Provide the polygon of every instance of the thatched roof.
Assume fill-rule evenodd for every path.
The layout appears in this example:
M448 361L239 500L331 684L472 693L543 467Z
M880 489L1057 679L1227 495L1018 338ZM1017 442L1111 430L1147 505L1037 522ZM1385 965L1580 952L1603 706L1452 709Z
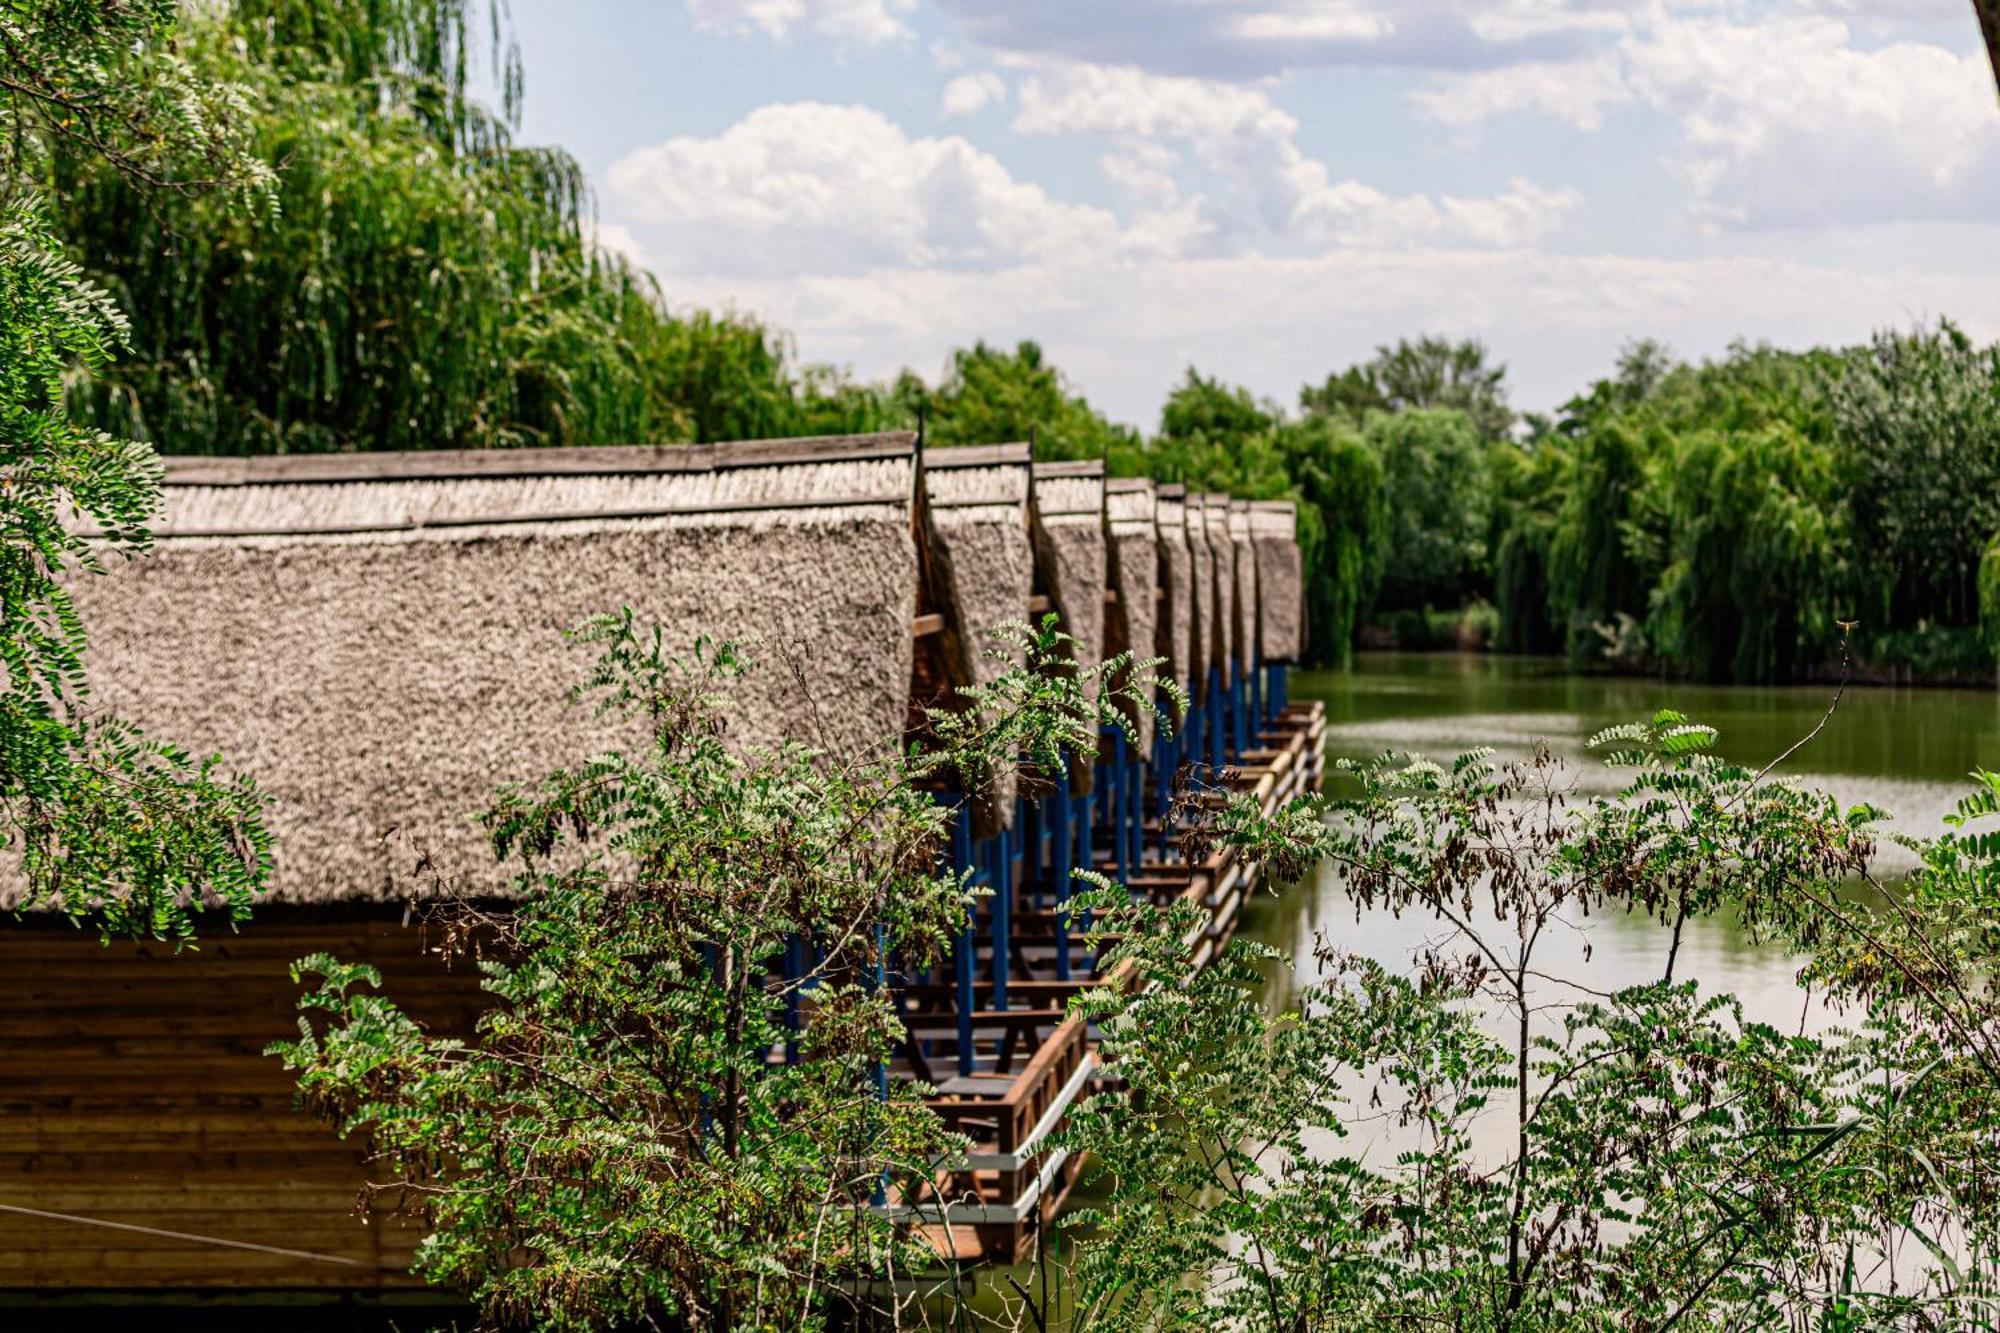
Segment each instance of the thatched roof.
M578 450L175 461L169 468L167 511L154 552L77 583L76 600L92 634L91 673L99 703L199 752L220 752L270 793L277 899L298 902L396 898L405 894L418 845L473 892L502 884L469 814L486 805L497 789L638 737L565 698L590 664L561 634L590 616L628 606L685 653L700 634L746 640L756 665L732 687L731 736L748 746L794 736L854 747L898 736L906 711L917 581L913 518L915 438L897 435L656 450ZM808 689L797 687L785 656L802 663Z
M1108 555L1105 511L1106 495L1103 462L1095 460L1033 464L1032 530L1041 588L1048 594L1081 664L1094 664L1103 658ZM1079 755L1071 771L1079 792L1090 789L1093 753ZM1098 686L1094 677L1087 687L1094 700Z
M1137 662L1163 655L1156 646L1163 599L1159 596L1162 553L1157 517L1158 500L1153 484L1146 479L1122 478L1106 482L1106 515L1109 544L1109 582L1116 599L1106 608L1105 655L1129 651ZM1141 755L1150 754L1155 724L1151 710L1140 710L1136 715ZM1161 665L1159 674L1171 674L1171 666Z
M1259 628L1263 658L1272 662L1296 662L1303 656L1305 633L1305 600L1301 553L1296 538L1297 514L1292 500L1253 502L1249 512L1251 536L1256 555L1259 596Z
M1235 499L1229 507L1227 525L1234 553L1236 613L1234 635L1238 662L1245 672L1253 670L1257 664L1258 644L1259 593L1254 550L1250 533L1249 502Z
M1001 647L990 632L1008 622L1025 620L1033 593L1034 561L1028 507L1031 484L1029 445L1013 444L925 450L923 460L934 590L947 623L953 678L960 683L989 683L1018 661L1018 653L996 658ZM975 804L975 831L982 835L1012 824L1016 774L1008 769Z
M1235 549L1229 526L1230 497L1224 494L1212 493L1205 496L1205 518L1213 563L1215 584L1215 614L1210 639L1217 663L1224 667L1224 685L1237 650L1237 598Z
M1159 545L1159 580L1163 595L1156 627L1156 653L1167 659L1165 668L1177 682L1191 689L1201 670L1201 657L1196 653L1197 591L1184 489L1177 484L1160 484L1156 492L1156 535Z
M1190 492L1185 498L1185 529L1190 550L1194 595L1192 599L1193 616L1190 657L1194 676L1192 688L1196 700L1206 699L1209 668L1218 661L1216 615L1215 564L1211 548L1204 496Z

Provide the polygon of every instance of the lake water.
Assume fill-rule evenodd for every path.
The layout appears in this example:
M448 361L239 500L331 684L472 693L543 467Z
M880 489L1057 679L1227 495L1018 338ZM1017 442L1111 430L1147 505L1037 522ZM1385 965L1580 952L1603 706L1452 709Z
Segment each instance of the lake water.
M1492 746L1502 758L1526 754L1542 741L1572 762L1584 790L1613 791L1620 777L1587 752L1584 740L1607 725L1643 719L1665 706L1720 729L1719 751L1754 768L1769 762L1812 729L1829 706L1832 688L1743 688L1567 674L1558 661L1487 656L1363 653L1349 672L1296 672L1291 694L1327 702L1329 758L1373 758L1385 750L1416 751L1444 761L1471 747ZM1989 691L1850 688L1826 728L1780 770L1851 803L1866 801L1893 813L1895 829L1932 834L1969 785L1964 775L1975 766L2000 767L2000 696ZM1309 963L1316 930L1335 946L1401 968L1423 944L1451 939L1438 922L1418 914L1356 913L1336 875L1324 868L1314 880L1258 901L1245 916L1242 933L1277 945ZM1749 1017L1789 1028L1829 1021L1795 983L1795 962L1776 949L1752 947L1726 920L1689 923L1675 974L1741 997ZM1662 974L1670 940L1664 928L1643 919L1613 914L1572 922L1537 949L1538 968L1605 990ZM1877 865L1890 873L1908 853L1889 845Z

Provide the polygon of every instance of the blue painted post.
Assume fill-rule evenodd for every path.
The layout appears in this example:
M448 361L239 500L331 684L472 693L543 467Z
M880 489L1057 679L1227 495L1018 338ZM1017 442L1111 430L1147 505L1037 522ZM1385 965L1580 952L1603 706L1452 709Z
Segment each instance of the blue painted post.
M878 993L887 985L886 964L886 929L878 923L873 929L875 953L870 989ZM889 1085L886 1063L878 1061L873 1067L873 1079L878 1099L884 1102L888 1101ZM878 1176L872 1195L872 1206L881 1207L886 1203L889 1174L885 1171Z
M1251 692L1251 715L1260 733L1268 720L1265 710L1265 698L1263 686L1264 668L1260 653L1254 657L1249 679Z
M1222 669L1218 664L1210 667L1210 692L1208 709L1209 735L1209 764L1218 771L1226 765L1226 741L1225 737L1226 707L1223 697L1223 684Z
M785 1012L786 1039L785 1044L785 1060L788 1065L796 1065L799 1061L799 1036L801 1029L801 1012L802 998L799 985L805 971L803 945L798 934L788 935L783 952L782 973L787 989Z
M1126 767L1128 811L1126 821L1130 866L1135 872L1144 865L1144 769L1140 757L1135 753L1128 752Z
M1123 730L1112 728L1113 739L1111 762L1113 807L1111 821L1112 846L1117 877L1121 883L1129 884L1131 877L1129 825L1130 804L1127 792L1130 776L1127 758L1127 743Z
M1013 829L1002 829L993 840L996 862L992 896L991 939L993 986L993 1008L1001 1012L1008 1008L1007 986L1011 963L1011 911L1014 881L1013 842L1016 835Z
M1068 782L1060 782L1049 803L1052 840L1051 873L1054 878L1052 901L1058 914L1066 908L1072 889L1073 845L1071 795ZM1057 921L1055 944L1055 969L1058 980L1069 980L1071 976L1070 927L1066 918Z
M954 971L957 1032L957 1062L960 1076L973 1074L975 1066L972 1019L974 1006L975 934L974 914L969 910L954 949ZM969 804L962 803L953 818L951 833L951 853L953 869L961 873L972 868L974 857L970 823L971 815Z

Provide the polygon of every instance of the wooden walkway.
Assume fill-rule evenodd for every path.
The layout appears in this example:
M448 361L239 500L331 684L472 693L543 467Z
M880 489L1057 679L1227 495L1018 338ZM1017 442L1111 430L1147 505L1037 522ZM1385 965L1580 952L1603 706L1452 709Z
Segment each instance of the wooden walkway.
M1024 1257L1039 1225L1057 1213L1078 1177L1080 1164L1048 1145L1069 1109L1095 1089L1103 1078L1094 1031L1066 1012L1070 997L1105 980L1077 946L1066 976L1059 976L1060 916L1048 901L1046 831L1031 822L1009 849L1011 877L962 943L957 982L909 981L903 992L910 1043L897 1076L927 1082L938 1092L931 1104L951 1127L972 1141L968 1157L941 1170L926 1191L884 1205L894 1213L917 1218L945 1263L1013 1263ZM1259 872L1226 848L1193 865L1179 858L1156 816L1138 827L1145 853L1122 868L1126 887L1164 905L1177 899L1201 906L1203 920L1186 940L1191 974L1206 965L1232 936ZM1267 811L1322 785L1324 705L1313 702L1272 707L1224 771L1234 790L1252 792ZM1095 868L1116 878L1121 866L1105 847L1121 837L1118 819L1097 820L1091 848ZM1163 809L1154 774L1147 773L1142 808ZM1004 936L993 935L995 913L1004 914ZM970 1011L954 1001L970 993Z

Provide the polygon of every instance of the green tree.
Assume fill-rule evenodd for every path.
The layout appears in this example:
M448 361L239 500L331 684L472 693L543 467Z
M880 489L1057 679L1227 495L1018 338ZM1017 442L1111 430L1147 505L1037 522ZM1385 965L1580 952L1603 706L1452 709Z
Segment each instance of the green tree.
M933 1204L934 1162L963 1150L911 1086L889 1086L882 1069L906 1035L884 980L891 969L936 965L961 930L975 890L939 863L953 811L934 794L943 786L974 791L995 765L1021 756L1047 773L1152 702L1150 666L1125 657L1078 667L1053 622L1007 631L1026 664L929 718L934 745L911 755L891 736L870 752L836 755L798 743L747 754L723 742L735 647L701 642L683 659L627 613L593 622L580 637L601 654L579 697L645 724L645 743L502 793L482 817L497 856L519 868L520 905L507 912L446 906L444 939L478 955L493 1004L469 1042L432 1036L400 1010L371 969L316 955L296 969L320 981L303 999L299 1039L272 1048L297 1075L307 1105L372 1146L367 1208L409 1214L428 1232L416 1258L423 1276L468 1294L495 1324L584 1330L658 1321L714 1330L813 1328L894 1305L893 1283L929 1257L908 1219L871 1210L872 1199Z
M1877 610L1899 628L1927 620L1951 626L1972 626L1978 615L1976 575L1988 539L2000 526L2000 348L1977 346L1948 320L1934 329L1879 334L1865 354L1851 357L1833 392L1838 431L1859 472L1855 508L1856 536L1884 574L1885 605Z
M128 324L104 291L86 280L50 224L38 192L58 158L88 155L145 190L171 194L218 191L240 204L257 199L269 174L243 144L236 91L193 76L173 48L178 7L169 0L116 6L23 0L0 11L7 97L0 104L0 475L0 649L8 684L0 703L0 811L24 886L16 906L58 910L110 933L188 938L202 909L218 908L241 920L268 874L268 848L255 786L92 708L84 660L87 638L70 593L75 582L144 550L160 502L161 464L150 448L78 424L67 402L69 382L99 373L128 339Z
M1452 341L1430 335L1378 348L1372 361L1331 376L1319 387L1307 386L1301 393L1301 406L1311 413L1344 415L1358 423L1372 411L1400 411L1414 409L1454 409L1466 414L1484 440L1504 439L1512 430L1514 415L1507 403L1504 366L1489 365L1487 348L1477 340Z
M1469 417L1456 410L1417 408L1368 418L1362 436L1380 461L1390 517L1380 601L1388 608L1457 607L1480 585L1485 562L1488 519L1485 448Z
M1641 618L1646 610L1646 576L1628 549L1627 531L1645 476L1644 466L1649 452L1636 430L1622 421L1586 428L1564 451L1560 503L1555 513L1546 566L1550 619L1561 626L1566 650L1574 661L1590 656L1599 641L1594 627L1612 623L1618 615Z
M274 213L253 218L204 198L161 201L91 162L59 163L66 235L139 323L133 354L93 399L98 421L180 453L269 453L638 440L668 433L647 383L642 354L663 319L649 279L587 243L588 197L579 168L562 151L526 148L511 141L522 88L519 57L503 31L486 32L461 0L392 0L358 7L340 0L250 0L194 10L180 34L181 58L202 77L240 87L255 151L281 165ZM469 92L478 52L491 43L502 106L491 110Z
M915 376L906 373L900 392L904 400L925 413L928 437L941 445L1035 440L1037 458L1052 460L1101 458L1136 445L1136 432L1111 422L1073 391L1059 369L1046 362L1039 344L1023 340L1011 353L983 342L955 351L945 376L935 390L926 390Z
M1551 594L1550 566L1558 528L1557 510L1561 504L1566 455L1562 437L1547 432L1521 448L1495 447L1488 457L1493 500L1489 532L1495 604L1500 620L1495 646L1506 652L1545 654L1563 650L1565 637L1557 628L1557 614L1567 617L1566 609Z
M1350 660L1356 631L1380 588L1389 544L1389 509L1383 467L1376 453L1351 429L1328 418L1310 418L1280 425L1275 439L1299 501L1301 552L1306 581L1309 660L1340 667Z
M1437 933L1406 968L1317 942L1314 973L1295 985L1286 959L1243 941L1191 978L1180 941L1199 926L1199 908L1139 905L1105 882L1087 896L1114 964L1135 968L1141 985L1090 991L1077 1006L1100 1025L1117 1082L1072 1115L1064 1146L1091 1155L1096 1200L1069 1224L1078 1255L1068 1276L1075 1328L1309 1330L1433 1327L1479 1330L1644 1330L1771 1325L1832 1328L1982 1326L2000 1289L2000 1164L1986 1143L2000 1108L2000 999L1981 979L1999 942L1992 863L2000 778L1985 774L1902 889L1858 902L1840 886L1867 871L1876 814L1715 759L1712 730L1668 712L1592 740L1627 777L1616 795L1576 802L1574 776L1545 751L1504 766L1478 751L1447 765L1402 755L1350 767L1361 794L1328 810L1307 800L1268 818L1238 799L1201 831L1289 876L1331 857L1357 901L1435 919ZM1815 1035L1752 1021L1733 998L1676 973L1672 946L1659 976L1627 978L1616 990L1573 989L1546 956L1564 921L1613 910L1653 918L1677 942L1687 919L1727 912L1754 937L1798 951L1809 983L1855 1017ZM1355 1152L1345 1138L1360 1129L1392 1135L1393 1151ZM1877 1279L1908 1237L1893 1284Z

